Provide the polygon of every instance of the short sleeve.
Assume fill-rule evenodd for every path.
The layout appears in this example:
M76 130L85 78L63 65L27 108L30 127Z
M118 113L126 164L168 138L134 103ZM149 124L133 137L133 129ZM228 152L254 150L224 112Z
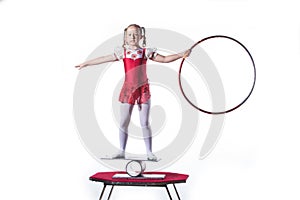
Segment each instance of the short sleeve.
M146 48L145 54L146 56L146 58L151 59L155 58L157 54L157 49L155 48Z
M124 57L124 48L120 47L116 47L114 50L114 55L118 60L122 60Z

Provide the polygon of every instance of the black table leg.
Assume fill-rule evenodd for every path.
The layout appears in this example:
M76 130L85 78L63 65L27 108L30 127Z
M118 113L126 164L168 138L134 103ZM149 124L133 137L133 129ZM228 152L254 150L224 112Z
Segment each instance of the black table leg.
M112 185L108 198L108 200L110 199L114 186L115 185Z
M180 200L180 197L178 192L175 186L175 184L173 184L174 188L178 198L178 200Z
M106 186L106 185L105 183L100 196L99 199L100 200L102 199Z
M172 200L172 198L168 188L166 184L165 187L169 196L170 200Z

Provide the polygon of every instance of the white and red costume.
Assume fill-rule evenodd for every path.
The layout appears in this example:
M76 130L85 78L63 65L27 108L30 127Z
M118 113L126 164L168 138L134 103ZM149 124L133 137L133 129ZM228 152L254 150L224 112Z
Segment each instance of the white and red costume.
M151 48L140 48L133 50L124 48L123 50L115 51L116 57L120 60L122 59L124 63L125 79L124 83L119 96L119 101L123 103L136 104L134 103L141 104L146 103L151 97L146 69L147 59L150 58L154 58L156 55L156 50Z

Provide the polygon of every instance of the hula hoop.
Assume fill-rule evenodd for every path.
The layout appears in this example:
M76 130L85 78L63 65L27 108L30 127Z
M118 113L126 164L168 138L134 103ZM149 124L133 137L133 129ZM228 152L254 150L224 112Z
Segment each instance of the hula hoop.
M245 51L246 51L250 58L253 66L254 74L254 78L251 90L250 91L246 98L240 103L236 106L230 109L223 111L214 112L205 110L200 108L191 102L185 94L182 87L181 80L181 71L183 66L184 60L185 62L185 57L183 57L183 58L180 65L178 78L179 82L180 89L184 97L190 105L191 105L196 109L204 113L209 114L215 114L215 115L219 114L223 114L231 112L235 110L245 103L251 95L254 89L256 81L256 69L253 57L249 51L242 43L235 39L234 38L222 35L213 35L215 36L211 36L204 38L193 45L190 49L191 50L196 46L201 43L207 40L215 38L224 38L229 39L237 43L241 46L242 46Z

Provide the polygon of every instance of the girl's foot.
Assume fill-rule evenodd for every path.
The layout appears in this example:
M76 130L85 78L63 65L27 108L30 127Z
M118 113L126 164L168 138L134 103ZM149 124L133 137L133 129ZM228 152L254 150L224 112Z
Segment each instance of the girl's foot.
M125 152L123 151L119 151L119 152L113 155L112 156L113 159L124 158L125 158Z
M151 152L150 152L148 153L147 154L147 159L151 161L157 161L157 157Z

